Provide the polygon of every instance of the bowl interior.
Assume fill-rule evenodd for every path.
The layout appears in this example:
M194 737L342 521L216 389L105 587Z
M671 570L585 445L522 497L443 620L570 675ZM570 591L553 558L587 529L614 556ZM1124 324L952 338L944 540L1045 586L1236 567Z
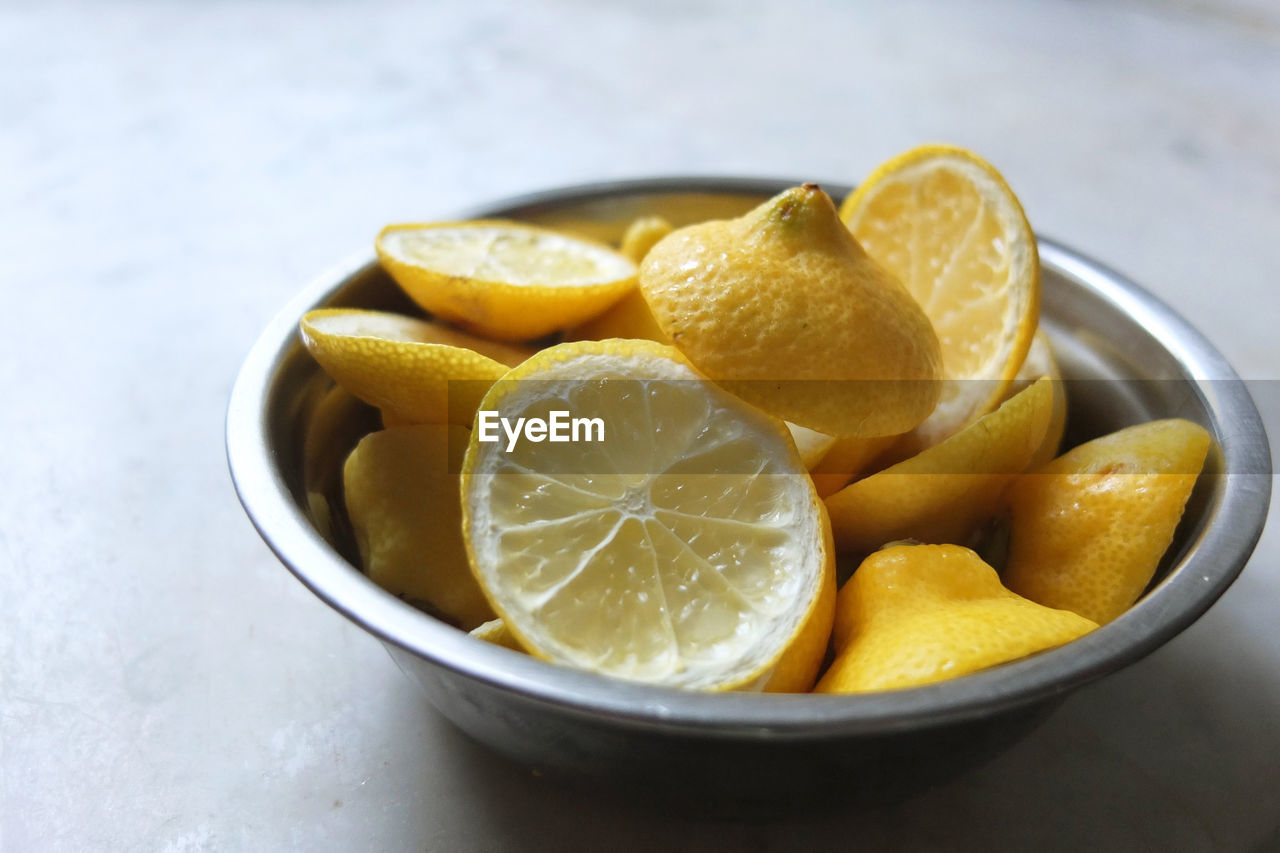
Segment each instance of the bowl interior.
M245 365L228 415L228 444L234 478L250 516L283 561L320 596L386 641L474 678L498 682L588 714L602 710L640 721L657 700L666 723L799 735L833 728L900 726L916 721L974 716L1051 695L1138 659L1193 621L1231 582L1248 556L1265 516L1270 470L1261 423L1242 385L1216 351L1168 308L1118 276L1049 241L1042 241L1042 321L1069 385L1068 445L1156 417L1180 417L1200 423L1214 434L1217 443L1164 561L1143 600L1120 619L1067 647L945 684L869 697L851 710L833 708L826 697L701 696L619 683L554 667L471 640L394 600L360 575L341 495L341 461L360 438L380 426L377 412L336 387L298 343L296 320L314 306L351 306L421 314L374 261L361 261L315 282L282 312ZM600 185L531 197L470 212L471 216L523 220L614 242L636 216L659 214L677 224L738 215L792 182L685 179ZM1213 536L1231 505L1245 513L1225 535ZM1265 482L1240 493L1240 479L1226 473L1260 474ZM828 187L837 200L848 188ZM256 459L270 471L252 471Z

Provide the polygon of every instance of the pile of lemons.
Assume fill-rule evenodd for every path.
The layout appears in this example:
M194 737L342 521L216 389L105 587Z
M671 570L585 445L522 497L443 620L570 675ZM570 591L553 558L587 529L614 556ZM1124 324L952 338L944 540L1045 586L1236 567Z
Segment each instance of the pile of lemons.
M1119 616L1143 593L1169 543L1211 445L1205 429L1180 419L1137 425L1059 453L1068 403L1048 339L1038 329L1040 282L1035 238L1014 194L990 164L962 149L928 145L897 157L874 172L840 208L812 183L789 189L737 219L674 227L658 217L636 220L617 249L565 233L504 221L392 225L376 239L381 265L431 319L352 309L321 309L300 320L306 348L341 387L380 410L385 428L363 438L344 466L344 498L365 570L375 582L475 636L561 664L626 679L686 689L848 693L902 688L951 678L1059 646ZM575 428L553 441L544 425L572 416ZM983 548L1001 529L1007 547Z

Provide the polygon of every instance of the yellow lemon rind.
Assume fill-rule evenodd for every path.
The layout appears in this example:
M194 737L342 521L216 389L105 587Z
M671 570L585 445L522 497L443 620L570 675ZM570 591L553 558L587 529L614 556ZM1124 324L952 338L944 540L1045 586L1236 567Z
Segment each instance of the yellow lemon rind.
M374 247L384 268L411 299L426 310L479 335L503 341L532 340L585 321L603 312L636 286L636 264L607 245L531 225L500 220L473 220L462 222L388 224L379 234ZM570 282L554 271L512 270L507 279L478 277L464 270L431 268L412 258L398 241L405 235L442 231L457 232L470 229L503 232L567 248L566 253L590 259L602 270L597 276Z
M675 687L700 690L763 689L770 680L790 690L808 677L803 671L818 666L784 657L798 637L806 637L806 647L820 659L826 640L812 641L812 636L830 629L822 614L827 568L832 560L821 526L825 524L823 512L783 423L745 406L707 381L674 349L650 341L616 340L580 341L548 348L516 369L490 391L482 405L487 410L502 411L505 403L520 411L526 392L531 400L546 389L525 392L515 380L571 381L603 373L633 380L699 382L715 402L743 421L753 437L767 445L779 471L786 471L797 497L798 517L787 534L792 540L801 593L786 606L786 615L768 626L740 659L711 666L692 666L653 679L610 670L607 674ZM462 465L463 528L471 569L490 603L516 641L532 655L551 662L596 669L578 656L567 654L533 612L505 589L502 552L493 537L494 521L489 489L498 466L496 451L486 451L474 436ZM780 675L779 668L801 668L800 675Z

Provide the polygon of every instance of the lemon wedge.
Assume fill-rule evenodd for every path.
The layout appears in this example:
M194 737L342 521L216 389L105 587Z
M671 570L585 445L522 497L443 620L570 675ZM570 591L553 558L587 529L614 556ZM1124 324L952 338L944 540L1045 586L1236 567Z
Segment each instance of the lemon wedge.
M1040 278L1037 244L1018 199L995 168L971 151L951 146L926 145L908 151L879 167L841 206L840 215L866 251L905 285L929 318L939 338L944 381L940 401L931 416L913 430L901 449L909 454L936 444L996 407L1024 361L1039 322Z
M493 613L470 572L462 536L457 472L468 440L468 430L455 425L429 424L386 429L366 435L349 455L343 469L345 502L365 572L375 583L468 631L494 618Z
M382 265L408 295L424 309L481 336L514 342L536 338L594 317L635 288L636 264L605 245L538 227L503 221L479 220L465 222L391 225L381 230L375 245Z
M942 681L1059 646L1096 628L1097 624L1074 613L1042 606L1004 589L995 570L969 549L954 545L900 545L877 551L864 561L840 591L833 639L837 656L814 691L824 693L853 693L903 688Z
M1025 470L1037 449L1042 445L1052 414L1055 394L1050 380L1044 377L956 435L904 461L855 482L826 498L837 545L843 551L864 554L892 541L910 538L929 543L964 543L979 524L999 513L1001 497L1014 476Z
M325 371L343 388L366 402L382 409L386 425L448 422L469 427L481 397L491 383L532 354L533 350L484 340L437 323L386 312L351 309L317 309L306 314L299 324L304 345Z
M1009 561L1004 573L1010 589L1028 598L1051 607L1067 609L1105 625L1126 611L1146 588L1171 541L1213 442L1210 433L1199 425L1182 419L1165 419L1129 427L1085 443L1017 479L1006 498L1011 508Z

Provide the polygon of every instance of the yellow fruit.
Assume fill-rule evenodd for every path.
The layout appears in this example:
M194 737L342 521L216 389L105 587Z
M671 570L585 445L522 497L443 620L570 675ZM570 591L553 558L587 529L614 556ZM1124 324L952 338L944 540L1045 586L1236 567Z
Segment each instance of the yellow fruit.
M653 314L639 289L633 289L605 313L567 331L563 336L569 341L602 341L606 338L634 338L661 343L672 343L653 320Z
M1059 368L1047 335L1041 330L1037 330L1026 358L1006 393L1004 400L1009 399L1043 377L1047 377L1052 381L1054 392L1053 409L1044 439L1034 454L1028 468L1035 468L1047 462L1056 456L1064 435L1068 411L1066 391Z
M566 332L566 340L599 340L611 338L645 339L670 344L669 340L655 321L644 297L637 287L632 289L616 303L601 314ZM623 236L620 252L638 265L654 244L674 229L665 218L654 216L639 218L632 222Z
M816 464L809 468L819 497L825 498L841 490L853 479L870 471L872 466L900 440L900 436L892 435L867 438L838 438Z
M902 154L878 168L842 205L841 216L868 253L902 281L930 318L940 341L944 384L938 408L913 432L909 454L937 443L997 406L1024 359L1038 323L1040 284L1037 243L1017 198L997 171L973 152L948 146L926 145Z
M493 381L531 354L531 350L483 340L436 323L389 313L351 309L320 309L307 313L299 324L304 345L320 365L343 388L368 403L381 408L388 425L449 422L469 426L481 397Z
M695 367L732 393L778 417L835 437L870 436L904 432L926 417L937 401L939 360L937 339L926 316L904 288L867 255L840 221L829 197L813 184L787 190L738 219L707 222L676 230L651 249L641 265L640 286L660 327Z
M601 340L611 338L644 339L662 343L670 342L654 320L647 303L638 289L634 289L601 315L567 331L564 337L568 340Z
M311 523L329 543L334 544L338 541L342 515L335 517L334 504L341 505L341 473L344 460L356 443L376 425L366 405L341 386L332 386L319 391L318 399L306 418L305 435L302 444L302 471Z
M1053 410L1053 386L1044 378L959 433L913 457L849 485L826 499L838 550L863 554L891 541L910 538L929 543L963 543L982 522L998 514L1001 497L1013 476L1025 470L1032 456L1043 440Z
M389 429L367 435L349 455L343 470L346 505L365 572L375 583L468 631L495 616L471 574L462 537L458 474L470 432L460 426L432 424Z
M1199 425L1180 419L1167 419L1130 427L1083 444L1018 479L1006 497L1011 509L1009 555L1004 577L1011 590L1050 607L1072 610L1101 624L1114 620L1137 600L1151 579L1171 540L1212 443L1209 433Z
M537 227L507 222L477 220L459 223L388 225L377 237L376 248L383 267L415 302L430 312L485 337L509 341L529 340L579 323L602 312L635 286L635 263L606 246Z
M674 230L670 222L660 216L649 216L636 219L628 227L621 241L620 252L635 263L639 264L656 243Z
M793 439L802 462L807 470L812 470L836 444L838 440L831 436L788 422L787 427Z
M829 647L837 593L835 561L831 556L823 572L818 598L801 627L761 685L762 691L774 693L798 693L810 691L814 685ZM826 555L835 554L829 521L823 508L819 505L822 515L822 533L821 548Z
M491 389L482 406L515 424L518 417L551 420L556 410L603 421L601 442L508 441L484 441L483 424L473 433L463 466L463 530L473 571L507 628L525 649L544 659L626 679L700 690L779 686L804 690L816 676L830 627L834 565L826 518L784 425L727 394L693 370L676 350L652 342L615 340L561 344L539 352Z
M499 618L495 618L473 629L469 632L472 636L485 641L514 651L523 652L517 640L506 628L505 623Z
M938 682L1004 663L1069 642L1097 627L1095 623L1068 611L1050 609L1025 599L1002 587L996 572L969 549L954 545L905 545L886 548L866 558L839 593L833 638L837 656L816 687L815 693L850 693L889 690Z

